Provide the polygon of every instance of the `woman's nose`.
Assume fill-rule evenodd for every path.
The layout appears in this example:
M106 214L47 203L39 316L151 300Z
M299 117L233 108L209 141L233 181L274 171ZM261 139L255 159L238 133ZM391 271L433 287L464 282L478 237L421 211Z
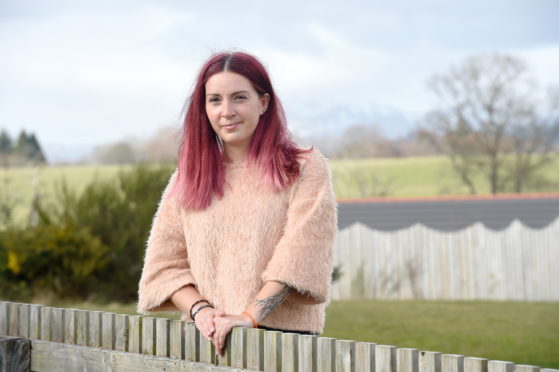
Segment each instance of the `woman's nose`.
M222 107L222 116L226 117L230 117L235 115L235 113L233 105L229 100L224 100Z

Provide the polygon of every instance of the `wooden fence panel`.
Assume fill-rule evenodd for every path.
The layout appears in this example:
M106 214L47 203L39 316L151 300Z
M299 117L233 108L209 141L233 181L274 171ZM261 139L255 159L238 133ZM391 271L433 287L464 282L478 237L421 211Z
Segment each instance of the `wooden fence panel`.
M155 355L162 357L170 357L170 319L160 318L156 318L156 350Z
M317 370L327 372L335 372L335 343L336 339L332 338L322 337L317 338Z
M351 372L355 370L355 342L346 340L336 340L335 345L335 360L336 372Z
M78 310L74 309L63 309L64 327L64 343L71 344L77 344L77 314Z
M312 335L300 335L298 338L298 370L303 371L316 372L316 345L317 337Z
M264 337L265 331L261 329L248 328L247 331L247 368L250 369L263 371L264 367Z
M334 265L339 266L344 274L332 287L332 300L355 299L409 299L414 298L460 300L486 299L501 300L559 301L559 270L553 269L559 266L559 250L556 243L559 239L559 218L543 229L535 230L515 221L507 228L501 231L494 231L478 223L460 231L440 232L421 225L415 225L405 229L391 232L375 231L358 222L336 234L334 248Z
M115 314L113 313L103 312L101 315L101 327L102 331L101 338L101 347L106 349L113 350L115 343Z
M488 361L488 372L514 372L514 364L510 362L504 361Z
M234 327L231 333L231 366L238 368L246 368L246 328L238 327Z
M460 355L446 354L441 354L441 368L443 372L464 372L464 357Z
M282 341L281 337L282 333L275 331L266 331L264 337L264 372L277 372L281 371L281 345Z
M155 355L156 349L155 351L156 343L156 334L155 330L156 326L156 318L152 317L142 317L141 327L142 325L141 332L142 337L141 342L141 354Z
M29 337L36 340L41 338L41 311L42 305L31 304L30 307L30 333ZM0 305L1 307L1 302ZM0 322L1 323L1 319Z

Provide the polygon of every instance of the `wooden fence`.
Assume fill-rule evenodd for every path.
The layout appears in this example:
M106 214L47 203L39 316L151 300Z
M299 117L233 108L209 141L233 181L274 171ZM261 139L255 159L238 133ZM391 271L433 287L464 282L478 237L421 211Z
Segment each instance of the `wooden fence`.
M457 232L440 232L421 225L415 225L406 229L391 232L375 231L364 225L357 223L339 232L335 240L334 263L340 267L343 276L332 287L332 298L336 300L349 299L399 299L496 300L559 301L559 218L541 230L532 229L516 221L503 231L494 231L481 224L476 224Z
M277 372L281 371L304 372L520 372L559 372L553 369L541 369L535 366L517 365L510 362L489 360L371 343L243 328L234 328L227 342L226 353L223 357L216 357L212 344L202 337L192 324L177 320L71 309L54 308L37 305L0 301L0 340L3 335L23 337L31 343L30 371L131 371L260 371ZM3 357L0 353L0 370Z

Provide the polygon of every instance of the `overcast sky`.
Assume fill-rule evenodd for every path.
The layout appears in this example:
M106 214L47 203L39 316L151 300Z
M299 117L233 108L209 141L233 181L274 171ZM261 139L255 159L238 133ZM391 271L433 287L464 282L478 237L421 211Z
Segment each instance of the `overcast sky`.
M66 151L83 152L97 144L116 141L128 137L147 138L163 125L178 125L181 110L199 67L213 52L231 48L244 50L259 57L267 66L287 112L290 128L300 136L324 130L331 132L353 123L377 123L390 137L408 132L435 102L425 83L431 75L444 72L470 55L491 52L506 52L525 58L536 78L542 85L559 84L559 0L381 1L208 1L102 1L36 1L0 0L0 126L14 136L22 129L34 132L52 158Z

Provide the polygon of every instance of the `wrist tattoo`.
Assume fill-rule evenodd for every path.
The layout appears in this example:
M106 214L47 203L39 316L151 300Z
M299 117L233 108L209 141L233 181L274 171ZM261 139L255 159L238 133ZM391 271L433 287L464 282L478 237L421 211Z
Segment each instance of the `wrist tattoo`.
M266 298L260 300L256 298L255 304L261 307L259 319L260 320L264 319L270 313L282 303L292 290L292 287L286 286L277 293L273 295Z

